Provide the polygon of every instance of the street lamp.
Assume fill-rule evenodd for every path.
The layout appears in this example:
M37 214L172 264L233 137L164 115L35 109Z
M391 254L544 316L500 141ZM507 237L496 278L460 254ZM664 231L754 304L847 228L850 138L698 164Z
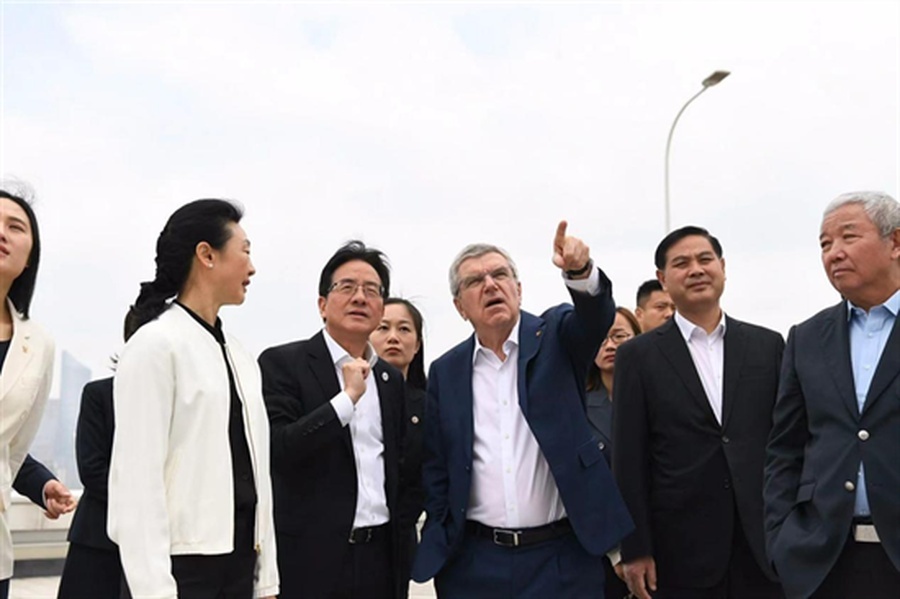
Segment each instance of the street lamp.
M670 220L670 201L669 178L670 149L675 128L680 117L687 107L698 97L710 87L714 86L730 75L730 71L715 71L702 81L702 88L683 105L677 114L671 126L668 136L665 155L665 230L667 234L671 231Z

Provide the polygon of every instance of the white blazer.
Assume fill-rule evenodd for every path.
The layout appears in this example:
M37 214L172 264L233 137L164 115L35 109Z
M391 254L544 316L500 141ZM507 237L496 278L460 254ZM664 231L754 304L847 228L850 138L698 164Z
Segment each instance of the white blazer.
M32 320L25 320L16 310L11 301L7 300L13 323L13 334L8 352L0 374L0 580L11 578L13 571L13 553L11 535L7 519L11 500L12 484L37 432L52 382L55 344L46 332Z
M177 587L171 572L171 555L199 554L208 555L227 554L233 550L234 522L233 476L228 431L230 388L223 354L219 342L181 307L173 304L157 319L141 327L126 344L119 360L114 380L115 430L108 491L109 506L107 527L110 538L119 545L123 567L133 598L176 599ZM255 532L257 557L254 591L256 597L279 594L271 493L268 420L261 392L261 379L256 361L226 332L226 347L243 407L245 434L253 465L257 496Z

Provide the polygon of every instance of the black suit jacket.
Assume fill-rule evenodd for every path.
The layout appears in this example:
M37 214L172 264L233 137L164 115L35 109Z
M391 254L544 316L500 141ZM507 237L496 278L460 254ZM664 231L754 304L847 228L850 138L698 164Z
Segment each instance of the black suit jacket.
M271 453L275 522L279 540L278 559L281 576L281 597L326 597L335 586L347 551L357 503L357 474L350 430L342 426L329 401L341 391L332 359L321 332L310 339L266 349L259 358L265 399L271 427ZM380 359L371 374L377 384L382 416L386 498L390 513L395 565L401 563L400 546L401 530L408 527L408 516L400 511L400 463L404 426L404 382L402 374ZM396 594L405 596L406 583L395 566Z
M895 321L860 413L857 402L850 356L849 327L846 303L841 302L793 328L789 334L768 451L765 472L766 531L767 548L789 597L807 597L819 587L839 557L849 533L855 505L855 489L848 490L848 482L855 486L860 462L864 462L867 494L872 516L883 547L896 568L900 571L900 319Z
M43 464L35 459L29 454L27 454L13 482L13 488L22 495L29 498L34 503L42 508L47 509L44 503L43 488L47 482L57 478Z
M705 587L718 583L725 575L731 553L733 529L741 524L755 558L767 575L773 576L764 552L762 484L766 442L771 423L784 342L778 333L726 317L723 388L722 425L714 416L688 348L674 319L654 330L623 344L617 351L614 388L614 469L617 481L636 524L636 531L621 543L625 562L642 556L654 556L660 586Z
M110 551L117 551L117 547L109 538L106 531L107 521L107 491L114 430L113 399L113 377L89 382L83 389L76 429L76 457L79 474L84 490L67 536L70 542Z

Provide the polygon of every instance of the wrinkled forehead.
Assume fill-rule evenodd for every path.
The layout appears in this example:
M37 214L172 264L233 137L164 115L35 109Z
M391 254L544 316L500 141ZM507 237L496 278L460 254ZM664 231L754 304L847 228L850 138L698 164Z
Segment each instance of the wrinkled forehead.
M489 272L505 267L512 270L508 261L504 256L496 252L489 252L480 256L472 257L467 259L460 264L458 271L461 275Z
M839 234L844 230L863 229L870 227L874 228L875 226L861 204L851 203L842 206L824 216L820 228L820 236Z

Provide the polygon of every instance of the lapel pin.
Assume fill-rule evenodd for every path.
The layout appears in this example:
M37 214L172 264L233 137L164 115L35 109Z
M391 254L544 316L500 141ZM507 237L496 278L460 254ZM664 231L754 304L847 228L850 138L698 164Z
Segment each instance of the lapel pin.
M387 372L385 371L384 373L383 371L381 376L383 381L387 382L389 380L389 376Z
M540 337L542 334L542 330L537 330L536 333L536 337Z

